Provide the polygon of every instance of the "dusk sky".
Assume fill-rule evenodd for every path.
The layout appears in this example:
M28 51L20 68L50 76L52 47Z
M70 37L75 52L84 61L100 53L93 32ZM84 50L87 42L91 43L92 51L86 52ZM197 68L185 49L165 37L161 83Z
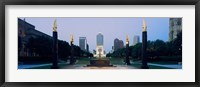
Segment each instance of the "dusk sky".
M75 45L79 45L79 37L86 37L89 45L89 49L91 53L93 51L92 50L96 49L96 36L100 31L104 36L104 48L107 54L111 49L114 44L114 39L117 38L123 41L125 45L126 35L129 35L130 39L130 45L133 45L133 39L134 35L139 35L140 37L140 43L142 40L142 20L145 19L147 24L147 28L148 40L155 41L153 40L159 39L164 41L168 41L169 25L169 18L144 18L124 17L117 17L113 18L109 17L108 18L102 17L103 18L98 17L98 18L93 17L89 18L83 17L78 17L74 18L70 17L63 18L59 17L57 18L51 17L53 18L45 17L35 17L37 18L31 17L27 17L25 20L29 23L35 26L36 30L38 30L51 36L52 36L52 31L53 23L55 19L57 20L58 30L57 28L58 34L58 38L59 40L63 40L69 42L70 40L70 34L74 34L74 43ZM20 19L24 19L24 18L21 17Z

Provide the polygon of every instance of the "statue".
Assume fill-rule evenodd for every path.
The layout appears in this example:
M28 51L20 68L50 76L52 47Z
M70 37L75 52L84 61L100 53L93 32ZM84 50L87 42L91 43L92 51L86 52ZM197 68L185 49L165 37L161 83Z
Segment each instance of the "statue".
M142 31L147 31L147 28L146 21L143 19Z
M57 23L55 18L53 25L53 31L56 32L57 32Z
M70 41L72 45L74 40L73 38L73 35L70 35Z

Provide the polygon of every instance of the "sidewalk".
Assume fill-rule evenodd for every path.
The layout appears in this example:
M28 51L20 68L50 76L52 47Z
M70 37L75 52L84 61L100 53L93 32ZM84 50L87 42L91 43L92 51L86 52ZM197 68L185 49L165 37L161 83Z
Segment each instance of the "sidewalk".
M51 67L52 65L52 63L47 63L45 64L24 64L18 65L18 69L29 69L33 68L37 69L38 67ZM59 65L62 65L67 63L59 63ZM48 69L49 68L47 68L47 69Z
M148 63L148 65L159 66L168 68L181 69L182 69L182 65L180 64L167 65L157 64L152 63Z

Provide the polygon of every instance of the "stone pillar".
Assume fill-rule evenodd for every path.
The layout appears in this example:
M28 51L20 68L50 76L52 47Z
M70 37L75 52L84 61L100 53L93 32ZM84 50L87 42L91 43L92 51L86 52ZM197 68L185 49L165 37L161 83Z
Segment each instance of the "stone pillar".
M130 65L129 52L129 44L126 44L126 64L129 65Z
M53 69L57 69L58 67L58 42L57 35L57 31L53 31L53 59L52 63L53 63L51 68Z
M143 25L142 29L143 27L142 36L142 63L141 68L144 69L148 69L149 68L147 64L147 50L146 52L147 48L147 26L145 21L143 19Z
M71 48L70 52L71 52L70 60L70 64L74 64L75 63L74 54L74 48L72 40L71 43Z
M129 38L127 34L126 41L126 52L125 50L126 54L126 58L125 61L127 65L130 65L130 61L129 56L130 52L129 51Z
M58 69L59 68L58 65L58 41L57 28L57 24L56 20L54 20L53 29L53 53L52 66L51 68L54 69Z
M70 63L71 65L75 63L76 59L75 61L74 54L74 47L73 40L74 42L73 35L71 35L70 38L70 43L71 47L70 52L71 56L70 57Z

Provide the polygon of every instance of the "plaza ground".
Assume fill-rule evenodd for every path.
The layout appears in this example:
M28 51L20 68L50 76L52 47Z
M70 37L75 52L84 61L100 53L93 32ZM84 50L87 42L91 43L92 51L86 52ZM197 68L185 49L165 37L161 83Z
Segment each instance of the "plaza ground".
M127 65L124 63L124 59L122 58L108 58L110 59L110 63L114 66L112 67L87 67L88 63L89 65L90 59L91 58L79 58L75 64L73 65L69 65L69 61L66 62L58 63L59 67L59 69L140 69L141 65L141 61L131 61L131 65ZM182 69L182 64L179 64L171 62L164 62L166 63L160 62L149 62L148 65L150 69ZM52 64L53 63L46 63L44 64L20 64L18 65L18 69L50 69Z

